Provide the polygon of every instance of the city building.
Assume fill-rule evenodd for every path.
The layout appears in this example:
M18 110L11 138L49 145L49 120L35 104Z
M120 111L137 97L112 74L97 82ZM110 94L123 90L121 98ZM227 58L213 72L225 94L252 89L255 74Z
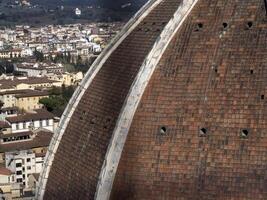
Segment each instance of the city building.
M6 79L1 79L0 82L0 92L3 92L13 90L18 90L37 89L45 89L55 87L60 87L62 86L60 82L58 81L50 80L46 77L15 77L11 76L13 77L6 77Z
M14 133L5 134L1 134L0 147L0 163L4 163L5 161L5 153L9 152L20 151L31 151L35 154L37 154L39 159L38 160L43 158L43 154L47 152L47 148L53 135L54 134L46 129L41 129L41 128L36 130L24 132ZM37 166L40 167L40 165Z
M59 74L61 73L57 74L51 74L46 76L51 80L58 81L62 84L61 85L69 86L74 85L78 85L81 81L83 78L84 77L82 72L72 73L64 72L66 73Z
M0 193L0 198L2 195L2 199L5 198L10 197L7 199L11 199L11 196L12 184L15 183L15 174L13 173L8 169L2 166L0 168L0 188L1 192Z
M12 133L18 133L32 131L40 128L48 130L52 132L54 131L54 118L55 116L51 113L47 111L44 109L38 109L28 113L24 113L17 116L11 117L6 117L6 120L11 126Z
M43 154L37 154L35 153L31 150L21 150L23 151L6 152L5 155L5 161L6 166L10 171L14 173L14 178L16 183L22 183L25 188L29 188L29 184L28 186L29 180L29 176L33 174L40 173L43 166L44 158ZM41 155L41 157L37 156Z
M175 199L182 200L267 200L267 156L267 44L267 19L264 1L252 0L202 0L159 0L148 2L129 22L118 36L109 45L93 64L72 98L60 121L60 128L55 133L46 156L46 165L40 174L36 198L40 200L77 199L116 200L120 199L149 200Z
M23 89L25 90L12 90L1 92L0 93L0 101L4 102L3 103L3 105L2 109L5 108L15 108L20 109L25 111L29 111L42 108L42 106L39 102L40 99L47 97L49 97L49 93L46 91L42 91L27 89Z
M64 72L64 67L62 64L48 63L36 63L22 62L24 63L19 63L15 64L15 71L25 73L29 77L43 77L47 75L47 74L62 73Z

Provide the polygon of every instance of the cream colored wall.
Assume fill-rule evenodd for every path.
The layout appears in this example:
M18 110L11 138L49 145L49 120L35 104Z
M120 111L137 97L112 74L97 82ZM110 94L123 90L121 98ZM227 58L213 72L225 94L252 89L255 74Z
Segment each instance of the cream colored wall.
M59 83L55 83L52 85L59 87L60 87L64 84L65 86L69 86L73 85L77 82L81 81L83 78L83 73L81 72L79 72L75 74L73 73L65 73L61 75L63 76L52 75L54 76L50 75L49 79L52 80L59 81Z
M46 153L47 152L47 148L49 147L37 147L39 148L34 148L32 149L34 153Z
M22 89L32 89L40 87L48 87L48 88L53 86L60 87L61 87L62 84L59 82L55 82L53 83L43 83L31 84L27 84L21 83L23 84L19 84L15 87L19 90Z
M18 108L23 110L28 111L36 109L42 108L42 104L39 104L39 100L43 98L48 97L48 95L45 96L33 97L17 98L16 103L16 107L18 107Z
M4 185L0 185L1 190L2 188L3 193L11 193L11 185L12 184L8 183ZM3 179L1 177L3 176L0 175L0 179ZM7 175L6 177L8 177Z
M12 107L16 106L15 105L15 103L16 99L14 94L10 94L6 95L2 95L0 96L0 100L4 103L3 108Z
M5 163L4 157L5 157L4 153L0 153L0 164Z
M18 90L30 89L30 85L28 84L21 83L23 84L18 84L16 87L17 91Z
M3 135L4 134L8 134L12 133L12 128L4 128L6 129L2 130Z

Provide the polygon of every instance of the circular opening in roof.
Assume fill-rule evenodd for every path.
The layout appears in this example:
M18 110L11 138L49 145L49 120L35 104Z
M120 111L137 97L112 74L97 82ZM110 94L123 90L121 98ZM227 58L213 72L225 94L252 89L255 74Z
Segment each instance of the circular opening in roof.
M222 23L224 29L226 29L228 27L228 23L224 22L223 21L223 25Z
M202 137L206 136L207 134L207 129L205 128L201 128L199 131L199 136Z
M249 134L249 131L246 129L242 129L241 132L241 137L243 138L247 138Z
M160 133L162 134L166 134L167 130L168 129L164 126L163 125L160 129Z
M247 28L249 29L253 26L253 22L249 21L247 24Z

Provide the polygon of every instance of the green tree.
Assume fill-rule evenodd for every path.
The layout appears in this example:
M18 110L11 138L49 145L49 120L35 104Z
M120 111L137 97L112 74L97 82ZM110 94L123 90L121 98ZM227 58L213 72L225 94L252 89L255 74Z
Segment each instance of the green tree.
M40 61L40 62L44 61L44 57L43 53L36 50L34 51L34 55L36 59L36 61Z

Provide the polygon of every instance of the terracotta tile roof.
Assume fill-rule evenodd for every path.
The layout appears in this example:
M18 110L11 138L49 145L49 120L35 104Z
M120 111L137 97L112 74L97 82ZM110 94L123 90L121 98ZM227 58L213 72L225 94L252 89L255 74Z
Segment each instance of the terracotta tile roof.
M11 127L10 124L9 124L5 121L0 121L0 129L5 128L10 128Z
M50 119L54 118L54 116L53 114L49 112L44 109L38 109L37 111L36 109L34 113L28 113L12 117L7 117L6 120L11 123L15 123L34 120Z
M47 91L29 90L28 90L23 93L21 93L17 95L14 96L17 98L32 97L44 96L48 96L49 94L49 92Z
M49 94L48 91L42 91L36 90L27 89L23 90L15 90L0 92L0 95L8 95L15 94L15 97L19 98L24 97L28 97L41 96L45 96Z
M35 133L38 135L31 140L30 140L23 142L17 142L4 144L0 144L0 153L13 151L18 150L26 150L41 147L45 147L49 146L49 144L54 133L47 131L42 130Z
M6 108L2 108L1 111L3 112L12 110L13 111L18 111L19 110L18 107L4 107Z
M0 80L0 88L5 89L12 88L18 85L19 84L36 84L51 83L55 83L59 81L50 80L46 77L29 77L24 79L14 78L13 80L9 79L6 79Z
M12 174L12 172L8 169L4 167L0 167L0 175L7 175L7 176Z

